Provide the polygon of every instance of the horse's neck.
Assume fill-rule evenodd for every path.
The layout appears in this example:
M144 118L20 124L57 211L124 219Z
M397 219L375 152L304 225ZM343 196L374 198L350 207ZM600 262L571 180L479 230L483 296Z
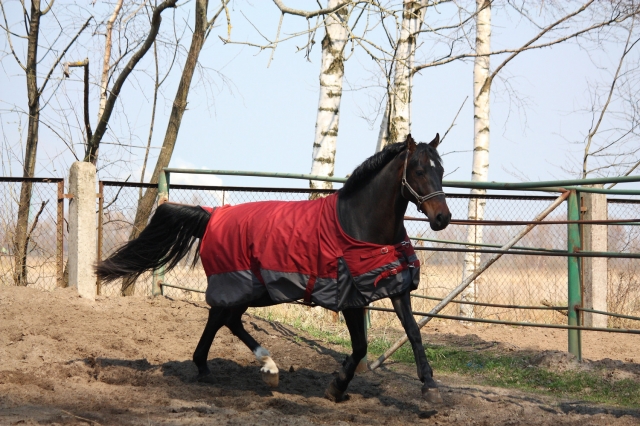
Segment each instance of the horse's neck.
M379 244L396 244L402 241L405 235L403 220L407 208L408 202L400 193L401 186L400 176L397 172L399 166L395 158L364 187L347 197L338 199L338 216L343 230L352 237L359 240Z

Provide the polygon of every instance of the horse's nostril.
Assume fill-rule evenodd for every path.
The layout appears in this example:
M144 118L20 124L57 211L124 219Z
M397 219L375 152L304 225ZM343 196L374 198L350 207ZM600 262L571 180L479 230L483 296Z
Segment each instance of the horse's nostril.
M442 224L444 220L443 215L439 213L436 217L436 221L437 225L442 225Z

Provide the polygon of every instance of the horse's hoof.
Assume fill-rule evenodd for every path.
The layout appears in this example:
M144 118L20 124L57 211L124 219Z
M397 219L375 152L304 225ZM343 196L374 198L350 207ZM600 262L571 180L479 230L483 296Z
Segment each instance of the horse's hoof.
M214 379L213 374L209 372L210 373L199 374L196 379L197 382L204 383L214 384Z
M336 403L344 401L348 399L348 397L341 391L335 386L334 381L332 381L329 386L326 390L324 396L329 400Z
M264 371L261 371L261 376L263 381L269 386L273 388L277 387L279 383L279 374L277 373L272 373Z
M435 404L442 404L443 400L440 393L438 388L431 388L423 387L422 390L422 396L424 400L430 403Z

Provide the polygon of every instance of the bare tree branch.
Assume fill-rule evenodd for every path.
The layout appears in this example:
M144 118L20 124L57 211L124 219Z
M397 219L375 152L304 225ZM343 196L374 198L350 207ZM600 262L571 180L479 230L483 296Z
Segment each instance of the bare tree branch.
M587 175L587 165L590 149L593 139L597 132L603 120L605 114L610 104L613 94L624 60L627 55L640 39L636 40L630 47L629 45L633 30L634 24L634 20L628 31L628 36L613 79L609 91L607 99L600 112L598 119L593 127L588 134L583 157L583 169L582 178L585 179Z
M133 55L116 80L111 90L102 115L99 120L94 134L87 148L84 161L88 161L95 164L97 160L97 153L100 142L106 131L109 120L120 92L127 78L137 64L147 52L155 40L159 30L162 19L161 14L165 9L175 7L177 0L165 0L159 5L154 10L151 21L151 27L148 35L140 49Z
M11 35L12 33L13 32L9 31L9 26L7 20L5 11L3 1L0 1L0 7L2 10L3 16L5 23L5 27L3 27L7 34L7 38L9 45L11 51L14 57L18 64L22 69L26 71L26 68L22 63L15 52L11 39Z
M335 12L353 2L351 1L346 1L339 4L334 7L315 10L310 12L298 9L291 8L284 5L281 0L273 0L277 7L279 8L283 15L288 14L300 16L304 17L308 19L320 15L324 15Z
M58 56L51 67L47 75L43 81L42 85L38 92L38 96L41 96L44 91L47 84L51 76L55 69L66 54L67 52L80 35L88 26L90 22L93 18L91 15L84 24L68 44Z

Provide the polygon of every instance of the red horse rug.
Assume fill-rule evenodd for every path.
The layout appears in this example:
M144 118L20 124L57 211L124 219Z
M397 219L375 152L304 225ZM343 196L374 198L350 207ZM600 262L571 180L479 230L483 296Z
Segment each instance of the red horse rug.
M336 311L348 308L365 306L373 301L416 289L419 283L419 261L407 235L402 243L395 245L381 245L359 241L347 235L339 224L337 210L338 192L327 197L309 201L290 202L266 201L216 208L202 207L212 214L201 242L200 254L208 282L206 301L211 306L228 307L246 303L268 294L275 303L303 300Z

